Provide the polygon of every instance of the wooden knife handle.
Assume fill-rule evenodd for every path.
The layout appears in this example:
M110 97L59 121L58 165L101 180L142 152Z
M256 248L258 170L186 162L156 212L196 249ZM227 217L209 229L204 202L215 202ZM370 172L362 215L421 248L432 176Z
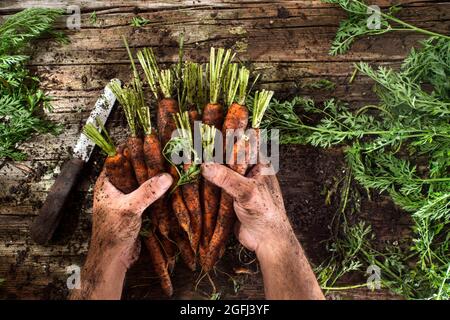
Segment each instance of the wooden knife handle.
M59 175L51 188L38 216L33 223L31 230L31 236L34 241L39 244L45 244L49 242L58 226L61 219L66 201L69 195L76 183L84 166L85 162L82 160L74 158L64 164Z

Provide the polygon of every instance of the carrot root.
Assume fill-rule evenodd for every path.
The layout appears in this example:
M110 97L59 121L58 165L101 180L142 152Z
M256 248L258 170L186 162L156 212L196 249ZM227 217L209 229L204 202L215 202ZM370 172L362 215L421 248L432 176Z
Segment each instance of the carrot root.
M164 256L163 252L157 239L153 232L149 232L148 237L144 241L147 248L150 254L155 273L157 274L160 280L161 287L165 295L169 297L173 295L173 288L168 270L168 266Z
M190 214L190 222L192 235L191 238L191 242L192 248L195 253L197 252L199 243L201 238L202 228L202 214L198 181L196 181L182 186L182 194Z

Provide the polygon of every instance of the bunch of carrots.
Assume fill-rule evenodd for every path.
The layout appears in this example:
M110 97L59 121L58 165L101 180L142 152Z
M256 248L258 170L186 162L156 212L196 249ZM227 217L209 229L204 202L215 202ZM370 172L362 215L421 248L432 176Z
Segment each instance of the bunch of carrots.
M255 93L251 126L256 132L257 144L250 144L245 132L249 123L249 111L246 106L250 74L248 69L233 62L235 55L229 50L211 48L209 61L206 65L188 61L183 62L182 40L180 46L180 60L173 68L161 69L152 50L147 48L138 51L136 55L142 70L140 74L125 38L125 45L131 61L132 81L128 86L122 87L117 83L110 85L124 111L130 133L128 139L117 148L102 123L86 125L83 132L107 154L104 166L110 182L123 193L129 193L149 179L163 172L169 172L175 180L170 191L146 210L141 234L164 293L168 296L174 294L170 276L174 269L178 255L185 265L194 272L199 264L203 272L209 272L223 254L236 218L233 207L233 200L226 192L200 177L200 162L214 162L217 155L222 153L217 146L223 149L229 167L244 176L251 167L251 157L259 152L258 146L260 142L259 125L274 92L264 90ZM153 124L148 99L143 90L144 80L157 103L156 116L156 128ZM200 133L202 152L198 152L194 147L194 133ZM226 150L227 132L235 129L231 146ZM182 155L182 161L173 161L173 157ZM241 161L236 161L240 153L245 155Z

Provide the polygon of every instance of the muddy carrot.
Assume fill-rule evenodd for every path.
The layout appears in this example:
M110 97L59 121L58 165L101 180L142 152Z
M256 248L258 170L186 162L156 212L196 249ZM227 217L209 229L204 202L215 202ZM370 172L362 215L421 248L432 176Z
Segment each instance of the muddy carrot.
M148 180L147 168L144 160L143 141L138 135L137 120L137 109L145 106L144 96L143 95L141 82L135 66L132 54L125 39L124 40L131 62L134 75L132 84L126 88L122 88L119 83L114 83L111 85L111 89L123 108L130 131L130 135L127 141L127 145L130 153L131 162L134 169L137 180L141 184Z
M223 129L222 128L223 121L224 117L224 112L223 107L221 104L217 103L216 104L208 103L205 107L203 111L202 118L202 122L209 125L213 125L215 127L219 130Z
M171 200L173 212L175 216L178 220L178 222L182 229L189 235L191 234L190 218L190 214L183 199L181 189L177 187L179 176L178 172L174 166L169 166L169 172L172 176L174 180L174 184L172 186L173 191L171 195Z
M108 156L105 161L104 167L105 167L107 177L112 184L123 193L130 193L135 190L138 186L131 164L122 153L118 153L111 139L101 123L99 123L100 131L92 124L86 124L82 132L103 150Z
M164 98L158 102L157 121L158 131L160 135L161 145L165 146L171 138L172 134L176 129L176 124L173 118L175 114L179 111L178 104L176 100L172 98Z
M172 133L176 130L176 125L174 120L174 116L179 110L178 102L172 96L175 89L175 83L173 71L169 69L164 70L160 70L155 57L153 50L149 48L145 48L137 53L138 59L142 67L151 91L157 100L158 101L157 116L157 126L160 137L161 146L164 147L171 138Z
M164 151L165 158L172 164L171 172L178 175L178 180L174 187L172 192L174 213L179 217L180 225L187 233L192 246L193 250L196 251L199 243L201 232L201 206L198 189L198 178L200 171L197 161L197 156L193 146L193 140L188 111L177 114L176 119L178 131L178 135L169 141ZM180 219L179 212L182 202L178 199L183 197L189 217L189 225L184 225ZM175 164L172 159L174 155L178 154L182 150L184 158L180 164Z
M140 101L139 92L132 88L124 89L115 84L110 87L122 106L129 126L130 134L127 140L127 147L129 154L129 158L133 167L138 183L141 184L148 180L147 168L145 162L143 148L143 140L138 136L136 122L136 118L137 114L136 111L139 103L145 103ZM138 86L137 82L134 86Z
M202 266L205 272L210 271L220 257L220 255L224 253L225 246L236 220L233 205L233 198L222 190L220 201L219 212L218 210L217 220L213 235L210 241L206 257L202 259ZM234 160L238 159L238 154L246 154L245 158L239 163L235 163L229 166L241 175L245 175L248 167L248 145L245 138L241 137L235 144L233 147Z
M253 139L250 139L250 164L254 164L258 163L259 159L260 148L261 142L261 137L260 126L265 113L269 105L271 99L274 93L273 91L262 90L255 92L253 103L252 114L252 131Z
M163 251L167 261L167 264L169 272L173 271L175 265L176 259L176 247L174 242L167 237L161 234L155 233L160 241L161 247Z
M192 249L190 242L187 238L185 233L183 232L175 219L172 219L171 224L171 235L176 243L180 253L181 258L187 267L192 271L196 271L196 263L195 254Z
M229 71L229 79L228 93L226 96L227 103L231 103L224 121L222 130L225 138L227 130L245 130L248 124L249 113L245 104L249 75L248 70L242 67L237 75L236 71ZM217 261L221 252L226 244L236 219L233 207L233 200L226 192L222 191L221 194L219 209L217 216L217 220L213 235L210 241L206 257L202 259L203 263L202 267L207 271L211 270ZM240 174L245 175L247 168L248 153L246 152L248 148L245 137L241 135L236 143L233 144L231 157L236 161L241 160L241 163L236 163L230 166ZM227 139L224 145L226 152L228 143L233 143ZM238 97L237 102L233 103L235 96L238 91ZM232 78L238 77L238 87L235 86L236 80ZM239 154L244 154L243 159L238 159ZM227 159L228 163L232 159ZM227 158L230 158L227 153Z
M139 178L139 183L142 184L148 179L153 177L162 171L162 165L159 160L162 156L158 138L156 143L152 140L157 136L152 134L149 108L145 102L142 86L134 61L133 57L126 41L124 37L125 43L131 62L134 75L133 88L126 91L120 90L120 86L112 89L124 109L125 113L131 132L131 136L128 140L128 146L134 169ZM173 295L173 289L170 277L169 270L173 268L173 260L170 256L166 261L166 250L169 251L170 247L164 248L155 233L155 228L160 225L160 220L161 212L164 208L162 199L158 199L147 211L152 211L151 216L152 225L144 238L144 242L150 254L154 270L159 278L163 292L168 296ZM136 126L137 118L138 118L144 130L145 136L144 141L137 136L137 130ZM160 227L167 235L168 230Z
M209 73L209 81L210 85L209 102L203 109L202 118L202 123L213 127L218 130L222 130L224 115L224 108L219 102L219 97L223 91L223 84L229 63L234 57L229 50L225 51L221 49L216 50L212 47L210 52ZM203 231L202 240L203 252L207 252L207 248L215 227L217 213L219 208L220 194L220 189L208 181L204 181L201 191L203 202Z
M172 134L176 129L175 115L179 110L178 102L172 97L175 86L174 76L172 70L160 70L156 62L156 59L152 50L147 48L138 52L137 56L144 71L150 88L154 95L158 101L157 118L157 124L161 145L165 149L167 144L171 140ZM181 227L189 236L190 232L190 223L189 212L183 200L181 190L177 188L171 195L171 204L174 214L177 218ZM171 165L168 169L174 179L174 187L178 181L179 176L177 170Z
M203 205L204 203L203 212L203 229L201 247L200 255L201 259L207 251L208 244L213 234L216 222L216 217L219 205L220 197L220 188L218 188L207 180L203 180ZM216 128L202 123L201 129L202 143L205 162L211 162L213 159L215 135L216 135Z
M149 234L144 238L144 242L150 254L155 273L157 274L160 280L161 287L165 295L169 297L173 295L173 288L170 277L169 270L163 251L156 237L153 232L149 232Z
M190 183L182 185L182 194L190 214L191 232L191 237L192 249L197 253L198 246L201 238L202 228L202 214L200 198L199 187L199 181L195 181Z
M195 178L188 183L182 185L181 188L183 197L190 214L191 230L191 243L194 253L197 253L202 231L202 211L200 198L199 179ZM179 125L184 129L190 131L191 135L187 135L192 149L193 149L192 130L195 121L198 120L198 114L197 110L192 110L187 112L189 114L184 113L184 118L182 115L178 118L180 121ZM189 174L193 171L198 170L198 166L192 162L183 165L184 172ZM188 123L188 118L189 120L189 126Z
M144 132L143 147L143 155L146 166L148 179L152 178L164 171L164 157L163 157L159 139L157 134L152 125L149 106L145 105L141 87L138 91L142 99L139 100L142 102L137 105L137 115L141 126ZM150 208L153 222L155 227L158 227L159 230L164 237L169 237L169 212L164 195L163 197L155 201Z

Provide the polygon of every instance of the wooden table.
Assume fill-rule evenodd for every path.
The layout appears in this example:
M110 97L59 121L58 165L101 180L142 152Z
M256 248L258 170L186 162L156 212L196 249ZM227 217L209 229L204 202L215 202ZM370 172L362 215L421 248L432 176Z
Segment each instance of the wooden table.
M374 101L371 80L358 76L352 85L347 84L355 62L363 60L373 64L397 67L413 45L424 36L414 33L392 33L357 41L348 54L334 57L327 54L340 20L346 15L339 8L316 1L140 1L111 0L97 1L57 1L49 2L65 9L67 3L81 3L82 21L81 30L67 30L63 18L57 27L66 31L71 41L70 45L58 45L45 39L35 44L30 66L42 80L42 86L53 98L54 111L46 113L49 118L64 125L64 133L59 136L43 135L34 138L20 148L29 153L29 160L4 164L0 170L0 278L7 279L0 289L0 298L25 299L65 298L68 291L66 285L66 268L73 264L82 265L88 246L91 225L92 185L103 157L96 152L79 185L67 213L67 218L55 244L47 246L36 245L29 238L29 227L55 178L60 166L67 158L101 90L109 79L116 77L126 82L130 79L129 62L121 37L126 36L131 46L141 48L149 45L154 48L161 62L174 62L177 58L177 40L181 32L185 32L186 57L204 62L211 46L233 48L241 61L251 62L254 71L261 74L261 87L277 90L276 96L282 98L298 94L310 96L319 102L334 97L349 102L354 108ZM337 209L335 194L330 205L326 205L324 190L330 190L345 168L341 151L337 149L324 151L302 146L284 146L282 150L281 170L279 174L287 209L298 236L312 262L317 265L327 256L323 241L329 237L328 225ZM222 298L237 299L264 298L260 273L236 275L234 268L242 265L237 258L238 245L230 248L219 266L220 271L212 278ZM409 236L408 216L400 211L384 196L363 202L360 215L370 217L378 241L389 241ZM398 17L418 26L447 34L449 27L450 5L441 1L396 1L404 6ZM161 292L151 270L148 255L144 251L137 265L128 273L123 297L127 299L161 298ZM188 271L180 263L174 274L175 298L207 298L212 291L208 281L203 280L195 291L194 284L199 276ZM331 294L328 298L395 298L384 290L371 292L364 288ZM114 137L120 140L125 135L125 120L120 110L115 110L107 123ZM5 16L31 6L35 1L1 0L0 15ZM306 84L324 78L332 81L337 85L332 91L309 89ZM150 19L150 24L140 28L130 27L130 21L137 15ZM94 10L97 14L97 22L93 25L89 19ZM385 7L392 1L378 0L377 4ZM256 271L256 264L249 267Z

